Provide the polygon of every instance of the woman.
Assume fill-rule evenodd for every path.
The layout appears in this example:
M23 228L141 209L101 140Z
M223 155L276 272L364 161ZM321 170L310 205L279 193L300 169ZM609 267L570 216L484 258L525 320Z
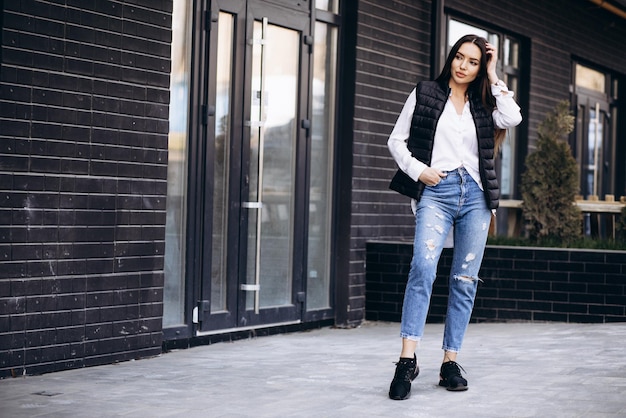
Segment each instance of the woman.
M399 168L389 187L412 198L411 205L416 221L413 255L404 297L401 326L402 349L389 392L390 399L400 400L409 398L412 380L420 373L415 352L423 333L438 262L448 234L453 229L454 250L449 283L449 295L443 342L444 355L440 373L439 385L453 391L467 390L468 385L456 360L472 311L479 278L478 274L482 260L492 214L499 205L499 189L494 166L494 156L508 129L521 123L520 109L513 98L513 94L499 78L496 72L497 49L481 37L466 34L452 48L441 73L436 80L419 83L409 96L388 141L388 147Z

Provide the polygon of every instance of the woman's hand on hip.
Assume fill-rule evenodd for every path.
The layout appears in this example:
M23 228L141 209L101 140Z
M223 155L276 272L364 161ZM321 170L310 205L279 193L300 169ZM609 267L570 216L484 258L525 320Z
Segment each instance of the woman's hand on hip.
M448 174L436 169L430 167L426 167L419 177L419 181L420 181L428 186L436 186L440 182L442 178L445 178Z

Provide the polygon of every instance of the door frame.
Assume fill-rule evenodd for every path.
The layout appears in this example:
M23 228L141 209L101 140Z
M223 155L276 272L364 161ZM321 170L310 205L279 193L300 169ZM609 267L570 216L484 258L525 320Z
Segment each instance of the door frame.
M306 257L307 158L309 132L302 121L310 119L309 99L310 91L309 71L311 55L304 44L305 37L311 33L311 18L308 14L257 0L211 0L206 22L210 26L207 38L205 66L199 69L204 72L205 94L201 108L206 120L202 143L203 147L204 165L201 178L205 180L195 188L197 196L201 196L203 210L199 214L202 233L193 244L195 253L201 253L198 269L191 279L199 297L193 310L194 323L197 335L228 330L300 322L303 318L304 264ZM294 204L292 226L295 243L293 250L291 304L289 309L281 307L262 310L257 314L246 309L246 292L240 289L240 284L245 283L246 265L248 209L242 207L242 201L246 201L248 192L244 177L245 161L249 161L249 149L250 127L243 122L250 119L250 105L248 95L251 90L251 81L249 73L251 67L252 47L248 43L255 19L266 14L270 19L270 23L298 31L300 35L300 50L298 79L299 93L297 108L297 138L295 142ZM231 129L228 194L229 209L226 258L227 296L227 310L221 313L210 314L211 294L210 264L212 259L212 226L213 168L214 153L211 144L216 122L210 111L215 95L215 82L210 81L216 70L217 42L210 41L213 34L217 34L216 26L217 14L221 11L235 14L235 45L231 110Z

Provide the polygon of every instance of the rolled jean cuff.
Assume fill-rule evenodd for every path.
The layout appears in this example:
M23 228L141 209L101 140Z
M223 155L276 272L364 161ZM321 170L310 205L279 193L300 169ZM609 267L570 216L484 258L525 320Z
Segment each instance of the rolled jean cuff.
M458 353L460 352L460 348L456 348L448 347L444 345L443 344L442 348L444 351Z
M401 338L416 342L418 342L421 340L421 336L415 336L404 333L400 333Z

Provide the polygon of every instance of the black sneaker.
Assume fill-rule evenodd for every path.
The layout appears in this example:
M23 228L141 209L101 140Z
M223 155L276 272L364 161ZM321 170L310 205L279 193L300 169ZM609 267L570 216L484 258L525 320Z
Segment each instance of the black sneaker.
M390 386L389 393L389 397L394 400L401 400L408 399L410 395L411 383L419 374L419 368L417 364L416 354L413 359L407 358L400 358L396 365L396 369L395 374Z
M440 371L440 377L439 386L446 387L447 390L452 391L464 391L468 389L467 380L462 377L461 373L462 367L457 363L453 361L449 361L442 364Z

